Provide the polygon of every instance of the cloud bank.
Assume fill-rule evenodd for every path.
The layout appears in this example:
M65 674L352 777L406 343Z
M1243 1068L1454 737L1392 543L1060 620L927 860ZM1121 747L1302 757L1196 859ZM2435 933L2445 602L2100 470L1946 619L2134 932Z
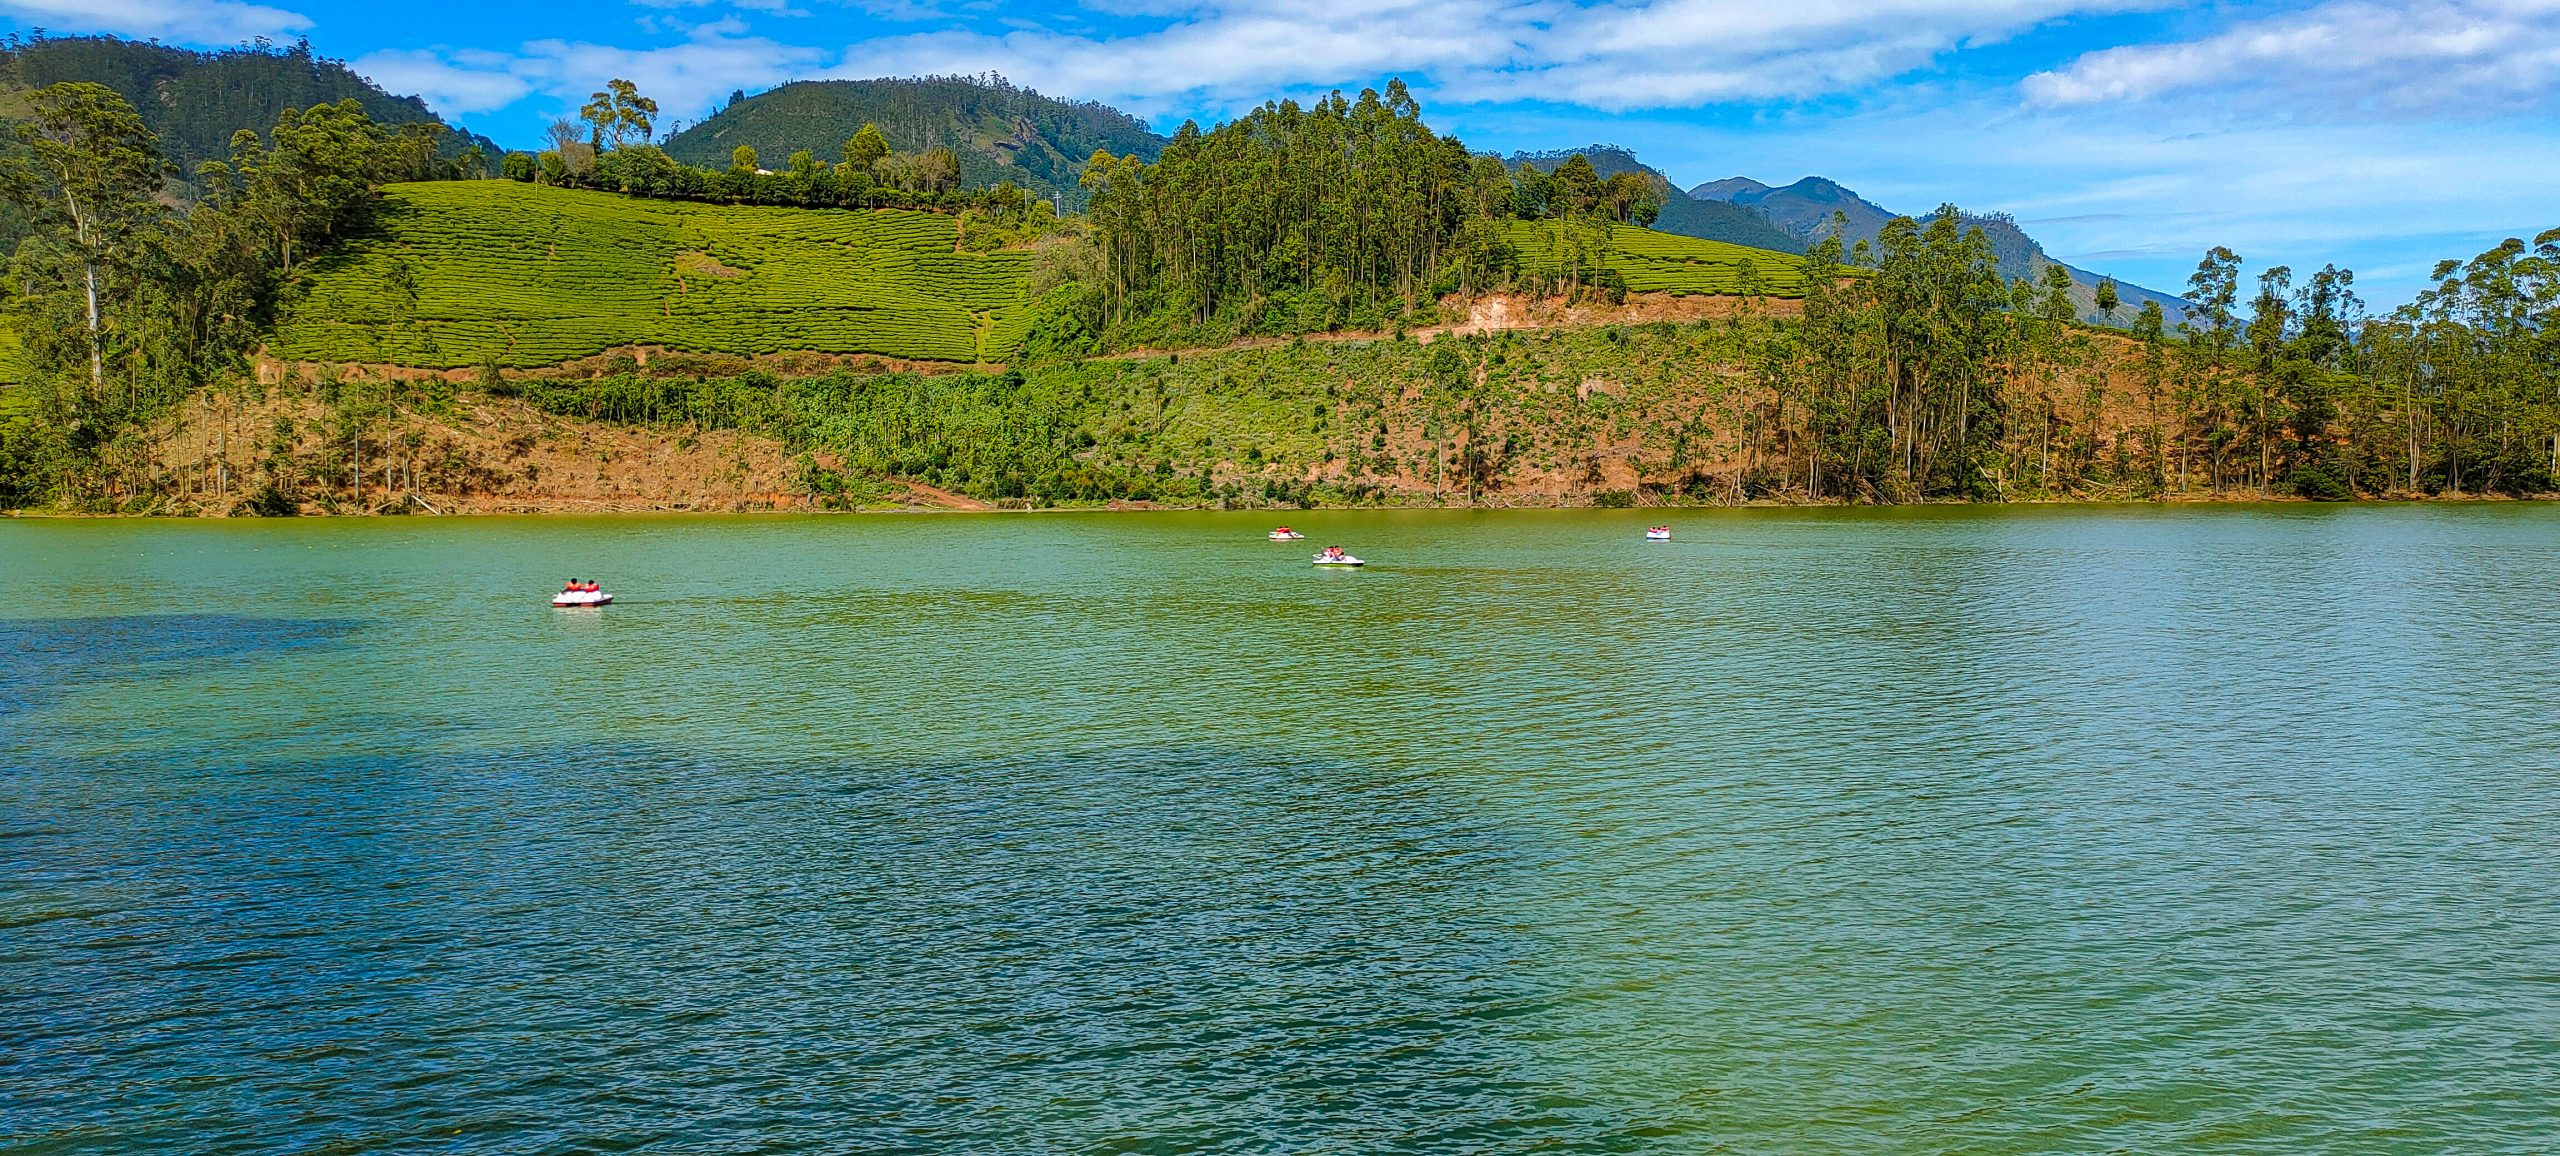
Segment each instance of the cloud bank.
M1041 28L998 33L946 30L865 41L850 48L831 74L843 77L997 70L1033 86L1155 110L1202 100L1230 106L1294 88L1366 81L1401 72L1446 99L1474 101L1537 100L1610 110L1817 97L1865 86L1926 66L1965 46L1996 41L2063 17L2144 7L2146 0L1811 0L1779 4L1739 4L1726 0L1655 0L1582 6L1550 0L1390 0L1366 6L1304 0L1251 3L1213 0L1155 12L1171 22L1152 30L1103 37Z
M2063 69L2031 75L2020 86L2030 104L2047 108L2199 98L2209 100L2261 95L2281 102L2270 112L2300 119L2345 119L2376 114L2459 118L2521 111L2549 105L2560 86L2560 0L2445 0L2401 6L2342 0L2301 11L2237 23L2210 37L2182 43L2114 47L2086 54Z
M132 38L156 38L188 43L229 44L261 36L282 37L311 29L313 21L303 14L236 0L0 0L0 16L55 33L110 33Z

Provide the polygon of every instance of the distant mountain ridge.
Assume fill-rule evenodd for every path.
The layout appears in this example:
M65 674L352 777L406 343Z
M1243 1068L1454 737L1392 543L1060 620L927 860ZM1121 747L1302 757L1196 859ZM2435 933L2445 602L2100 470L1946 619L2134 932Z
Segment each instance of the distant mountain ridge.
M1840 234L1844 247L1863 241L1874 243L1884 224L1900 215L1877 205L1833 180L1810 176L1786 186L1772 186L1750 178L1737 176L1693 186L1690 197L1749 208L1808 246L1828 233L1835 213L1846 218ZM2179 297L2118 280L2117 287L2121 303L2113 320L2101 317L2095 306L2095 289L2102 275L2052 259L2034 239L2004 214L1966 215L1967 223L1981 227L1991 244L2003 276L2039 280L2048 266L2060 265L2071 272L2075 287L2072 294L2084 320L2124 324L2148 302L2157 300L2169 325L2184 317L2186 303Z
M353 98L375 122L389 124L446 123L445 155L454 156L476 143L493 170L501 154L494 142L444 122L417 97L392 94L338 60L317 56L305 41L281 48L262 43L208 53L106 36L12 38L0 42L0 120L25 114L24 92L65 81L90 81L114 89L135 107L185 181L201 161L229 159L231 135L243 128L267 133L283 111Z
M1603 178L1632 171L1650 177L1664 193L1663 209L1652 227L1660 231L1792 254L1803 253L1806 241L1777 227L1761 214L1717 200L1700 200L1682 192L1667 176L1640 161L1633 152L1617 145L1597 144L1582 148L1513 153L1506 162L1514 166L1525 163L1548 172L1576 155L1583 155Z
M828 163L839 159L845 142L866 123L877 124L893 148L908 153L948 147L959 157L963 184L981 188L1007 181L1044 195L1053 195L1071 212L1082 208L1087 198L1079 183L1085 162L1097 149L1152 160L1167 142L1136 118L1099 102L1062 100L1011 84L993 74L983 77L941 77L798 81L737 101L712 116L669 137L663 148L680 162L717 168L727 166L737 146L754 147L762 164L777 168L794 151L807 150Z

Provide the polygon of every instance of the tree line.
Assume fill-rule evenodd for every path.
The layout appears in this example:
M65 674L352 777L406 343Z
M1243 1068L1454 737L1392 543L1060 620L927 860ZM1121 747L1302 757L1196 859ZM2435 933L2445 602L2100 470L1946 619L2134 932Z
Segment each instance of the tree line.
M1808 254L1801 310L1747 308L1733 328L1733 405L1720 419L1737 455L1685 483L1696 494L1863 502L2265 491L2317 498L2424 493L2550 493L2560 472L2560 228L2440 265L2416 301L2375 314L2345 268L2248 270L2228 248L2208 251L2186 287L2192 309L2173 327L2153 303L2115 329L2120 296L2101 284L2102 327L2079 324L2067 272L2056 265L2040 282L2008 281L1979 222L1948 206L1844 249L1835 229ZM0 160L0 197L27 221L0 303L25 345L23 382L0 401L0 502L112 502L151 487L149 424L197 389L247 378L247 359L306 264L369 219L380 183L477 175L468 159L442 158L440 124L377 124L352 100L289 111L192 173L193 201L167 195L176 174L159 141L121 95L96 83L66 82L34 90ZM1599 280L1538 283L1504 242L1506 221L1548 220L1606 239L1605 223L1651 221L1661 191L1633 172L1604 179L1580 156L1546 171L1479 155L1429 128L1401 82L1376 92L1270 104L1208 131L1187 123L1154 162L1097 152L1082 175L1092 203L1077 242L1057 247L1026 363L1142 344L1189 345L1247 334L1386 327L1427 314L1451 293L1589 288ZM852 134L832 162L799 151L773 172L745 149L722 172L680 165L650 143L657 106L619 80L554 129L550 149L505 157L506 177L645 195L793 205L894 205L961 210L963 245L1019 244L1060 225L1048 205L1009 185L966 191L947 150L899 153L875 124ZM925 470L943 426L847 392L839 400L897 434L836 437L841 446L891 446L859 461ZM1022 430L965 436L1039 459L1037 492L1127 497L1109 477L1071 468L1073 445L1034 451ZM1020 466L930 460L930 471L1007 478ZM1468 467L1468 492L1498 484L1497 454ZM969 406L1022 384L1018 378L972 382ZM542 387L546 408L575 408L561 384Z
M48 497L75 502L143 488L149 473L147 423L202 386L241 377L297 266L368 219L379 183L468 175L472 161L439 157L442 124L379 125L352 99L285 112L267 132L235 132L227 160L203 162L193 176L202 196L188 204L163 194L176 172L134 108L113 89L87 82L62 82L31 91L0 166L0 196L27 218L28 233L10 257L0 310L23 344L20 384L9 391L30 417L0 428L0 501L19 504Z
M2061 270L2041 285L2001 281L1987 237L1949 205L1926 220L1895 219L1877 240L1844 253L1835 236L1812 248L1801 316L1767 324L1755 372L1766 390L1740 420L1747 464L1733 486L1740 493L1889 501L2240 491L2332 499L2387 494L2551 493L2560 474L2560 228L2437 266L2429 291L2382 316L2368 315L2350 271L2331 264L2300 278L2286 265L2245 276L2240 256L2219 246L2205 253L2187 287L2191 310L2173 329L2150 302L2120 331L2078 325ZM2099 305L2113 320L2118 296L2102 284Z
M1515 171L1424 125L1420 108L1400 80L1383 91L1365 90L1354 101L1337 92L1303 107L1293 100L1270 103L1210 131L1186 121L1154 162L1097 152L1082 176L1097 259L1085 307L1095 328L1120 343L1158 344L1228 334L1381 327L1451 292L1495 287L1516 270L1517 258L1491 224L1504 219L1568 218L1650 223L1662 204L1662 191L1632 172L1604 179L1579 155L1548 173L1525 164Z
M947 147L905 153L894 149L878 124L866 123L842 144L839 160L827 161L810 150L795 150L778 170L768 168L753 146L737 146L726 169L686 165L651 142L659 107L627 80L614 79L581 109L581 121L558 120L547 129L550 147L535 153L513 152L501 158L500 175L514 180L664 199L820 208L898 208L955 211L986 208L991 203L1026 204L1031 198L1009 182L987 189L963 190L959 158Z

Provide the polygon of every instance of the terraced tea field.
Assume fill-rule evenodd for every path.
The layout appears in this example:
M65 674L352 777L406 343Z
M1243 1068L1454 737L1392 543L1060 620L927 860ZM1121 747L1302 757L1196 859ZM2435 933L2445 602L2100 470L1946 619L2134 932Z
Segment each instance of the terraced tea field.
M281 321L271 350L283 358L451 368L494 363L514 367L552 365L627 344L744 355L803 350L958 362L1003 361L1028 325L1028 253L957 254L953 219L921 212L820 210L685 204L495 180L390 185L378 234L353 241L312 266L312 285Z
M1683 295L1729 295L1743 293L1745 264L1755 271L1761 296L1794 297L1802 295L1801 258L1795 255L1660 232L1632 226L1607 226L1607 242L1600 256L1603 266L1620 274L1629 292ZM1543 221L1507 221L1505 240L1519 251L1524 266L1534 272L1555 273L1573 250L1575 226ZM1598 230L1581 225L1595 238Z

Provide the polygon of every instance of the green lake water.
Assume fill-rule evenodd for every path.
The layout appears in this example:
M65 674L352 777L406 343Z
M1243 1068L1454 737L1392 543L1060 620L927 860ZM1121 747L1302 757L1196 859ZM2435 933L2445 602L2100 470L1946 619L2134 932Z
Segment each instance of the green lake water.
M1264 542L1272 514L0 523L0 1150L11 1152L2536 1152L2560 1134L2560 507L2475 506L1679 512L1675 542L1641 542L1649 512L1289 514L1308 542ZM547 608L562 578L595 575L622 599L601 612ZM1306 564L1329 541L1372 561L1348 574Z

